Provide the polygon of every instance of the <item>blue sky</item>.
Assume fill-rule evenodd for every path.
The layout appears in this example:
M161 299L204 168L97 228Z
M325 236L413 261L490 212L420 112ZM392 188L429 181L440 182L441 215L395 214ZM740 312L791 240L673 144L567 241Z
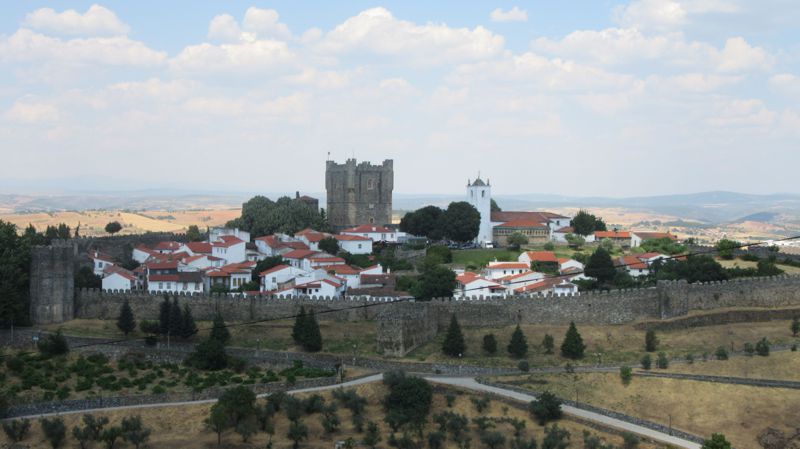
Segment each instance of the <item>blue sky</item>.
M759 192L800 192L794 180L800 157L800 6L789 0L634 0L630 1L530 2L267 2L209 1L5 2L0 9L0 150L8 156L0 171L6 185L81 181L80 186L248 191L323 191L324 158L395 159L396 191L406 193L452 193L461 191L467 178L481 171L502 195L527 192L579 195L631 196L713 190Z

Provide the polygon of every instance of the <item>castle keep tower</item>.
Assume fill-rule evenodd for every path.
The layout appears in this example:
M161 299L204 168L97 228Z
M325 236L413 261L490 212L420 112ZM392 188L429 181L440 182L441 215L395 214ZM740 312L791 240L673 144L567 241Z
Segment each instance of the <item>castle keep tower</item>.
M468 180L467 189L468 202L477 209L481 217L479 231L477 236L474 242L481 246L485 246L493 241L493 235L491 221L491 186L488 181L486 183L478 177L473 183Z
M73 319L74 315L74 285L75 259L78 249L73 241L53 241L50 246L38 246L31 249L30 296L30 315L32 324L44 324L59 323Z
M391 223L392 213L393 167L393 160L386 160L380 165L373 165L369 162L357 163L356 159L349 159L343 164L338 164L333 161L327 161L326 171L327 215L330 226L336 231L364 224L386 225Z

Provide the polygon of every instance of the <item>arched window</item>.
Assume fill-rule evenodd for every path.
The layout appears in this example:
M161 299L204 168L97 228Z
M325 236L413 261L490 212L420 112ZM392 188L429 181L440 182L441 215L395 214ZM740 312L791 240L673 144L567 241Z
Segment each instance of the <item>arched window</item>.
M485 197L485 192L486 194L485 190L483 190L481 191L482 197Z

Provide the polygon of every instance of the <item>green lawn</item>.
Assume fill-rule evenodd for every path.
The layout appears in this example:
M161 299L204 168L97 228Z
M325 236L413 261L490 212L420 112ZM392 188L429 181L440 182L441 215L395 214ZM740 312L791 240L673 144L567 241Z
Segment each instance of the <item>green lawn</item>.
M516 261L521 251L513 251L505 249L473 249L469 250L453 250L453 263L463 265L467 267L478 268L484 267L489 262L496 259L500 261Z

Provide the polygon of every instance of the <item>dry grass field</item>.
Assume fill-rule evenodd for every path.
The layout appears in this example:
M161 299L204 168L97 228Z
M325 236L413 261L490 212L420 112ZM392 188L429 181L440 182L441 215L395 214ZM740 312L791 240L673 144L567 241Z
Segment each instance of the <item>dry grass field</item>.
M722 361L718 360L711 360L704 362L696 360L690 364L674 364L669 370L670 372L707 375L784 380L800 381L800 354L796 352L773 352L769 357L737 357Z
M800 390L765 388L670 379L634 377L629 386L622 385L618 373L596 373L575 375L564 373L545 376L532 375L523 387L541 391L548 390L566 398L572 399L639 417L667 425L671 422L673 427L704 437L716 432L724 433L736 448L759 448L756 437L764 428L771 426L786 431L794 430L798 424L797 418L800 414Z
M99 236L108 235L103 229L107 223L113 221L118 221L124 226L120 234L135 234L147 232L183 232L191 225L197 225L203 231L205 227L223 225L228 221L240 216L241 208L228 208L226 209L191 210L178 211L152 210L132 212L118 211L93 211L89 210L80 212L70 211L48 213L44 212L34 213L10 213L0 214L0 220L6 221L16 224L20 231L32 223L39 231L43 230L49 225L57 225L65 222L73 231L80 223L80 233L84 236Z
M217 448L216 434L206 429L203 422L208 415L211 404L136 409L94 413L98 416L108 416L112 425L118 424L124 417L139 414L144 424L152 430L149 447L153 449L172 448ZM303 422L309 427L309 438L300 445L304 449L331 449L335 442L352 437L359 442L364 436L356 432L352 425L350 412L340 406L338 413L342 424L340 430L333 434L326 434L321 426L319 414L304 417ZM389 428L383 421L384 412L380 402L387 392L381 384L370 384L357 387L358 393L367 398L368 404L365 414L368 420L373 420L380 426L382 438L379 447L387 447ZM530 419L526 412L493 400L488 411L483 412L480 416L501 417L513 417L526 421L525 438L535 437L540 443L543 436L543 428ZM567 419L558 422L559 427L567 428L571 435L572 447L581 447L583 430L588 430L617 445L621 444L621 437L601 432ZM228 429L222 436L223 447L231 449L262 448L266 446L268 435L262 432L252 437L249 443L242 443L239 435ZM288 421L284 414L279 413L275 422L276 433L273 438L274 449L289 449L293 444L287 437ZM470 400L470 395L464 394L457 397L452 410L472 418L479 416ZM30 435L22 442L33 447L50 447L43 437L39 423L34 421ZM442 394L435 394L431 416L448 408ZM81 413L64 415L67 430L80 423ZM61 448L74 449L80 447L68 431L67 443ZM511 438L511 425L499 423L497 429L505 432L507 438ZM471 424L473 447L482 447L477 433ZM456 445L449 439L444 447L448 449L456 449ZM332 401L331 392L321 394L327 402ZM426 433L436 427L431 419L426 428ZM642 443L639 448L652 449L658 446ZM0 436L0 446L8 440L4 434ZM116 447L133 447L119 443Z
M724 268L731 268L735 267L742 268L757 268L757 262L751 261L745 261L737 259L731 260L725 260L719 259L717 260ZM800 274L800 267L797 267L786 265L777 264L776 266L782 270L787 274L793 275Z

